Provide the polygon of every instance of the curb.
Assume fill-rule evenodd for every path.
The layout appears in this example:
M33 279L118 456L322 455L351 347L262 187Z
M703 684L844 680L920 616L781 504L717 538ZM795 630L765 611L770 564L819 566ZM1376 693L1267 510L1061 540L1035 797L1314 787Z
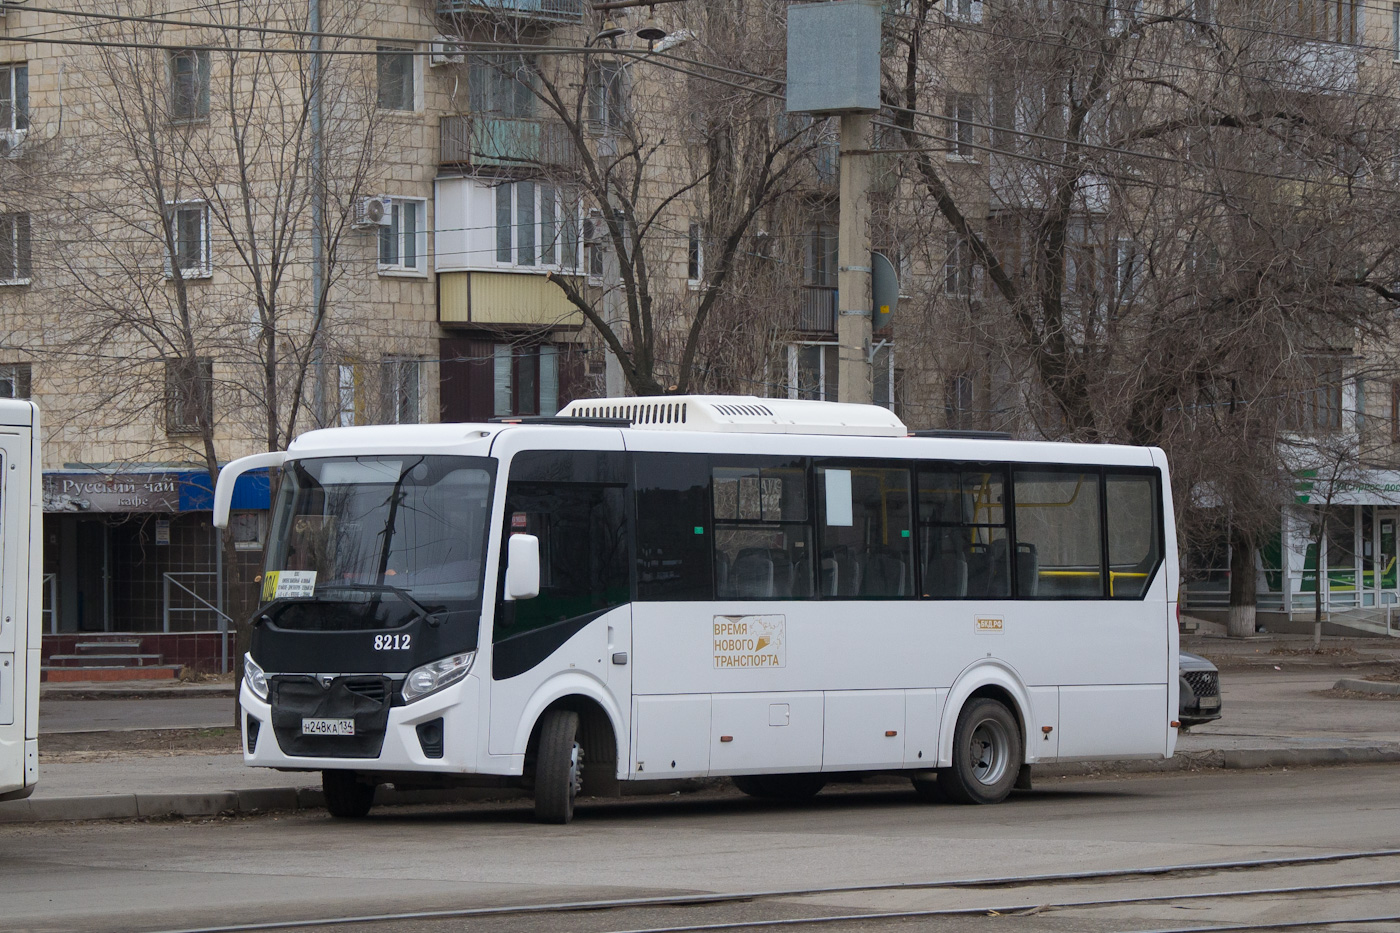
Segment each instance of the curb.
M1333 689L1338 689L1382 695L1400 695L1400 683L1370 681L1350 679L1341 679L1336 682Z
M119 794L26 799L0 803L0 824L69 821L212 817L222 815L252 815L273 811L320 810L324 805L324 797L318 786L258 788L205 793ZM1108 760L1035 767L1035 779L1095 776L1113 773L1164 773L1206 770L1248 770L1400 762L1400 744L1378 746L1213 750L1177 753L1171 760ZM507 788L466 788L401 791L380 787L375 799L376 807L479 802L485 800L515 799L527 796L523 791ZM657 782L656 793L670 792L672 782Z

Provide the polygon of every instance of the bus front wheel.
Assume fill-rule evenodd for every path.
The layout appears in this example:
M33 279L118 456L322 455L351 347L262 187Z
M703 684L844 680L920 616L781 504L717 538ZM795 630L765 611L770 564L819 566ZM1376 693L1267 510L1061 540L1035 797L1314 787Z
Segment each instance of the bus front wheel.
M342 818L361 818L367 815L373 804L376 789L375 785L362 782L355 772L346 770L323 770L322 775L322 789L326 808L333 817Z
M578 741L579 715L570 710L554 709L546 712L542 720L536 763L534 787L535 819L541 823L566 824L572 819L575 799L581 787L583 750Z
M1018 777L1024 758L1020 729L1015 718L1005 705L993 699L983 697L972 700L963 707L955 727L951 767L940 773L938 784L945 795L954 802L969 804L987 804L1000 802L1008 796Z

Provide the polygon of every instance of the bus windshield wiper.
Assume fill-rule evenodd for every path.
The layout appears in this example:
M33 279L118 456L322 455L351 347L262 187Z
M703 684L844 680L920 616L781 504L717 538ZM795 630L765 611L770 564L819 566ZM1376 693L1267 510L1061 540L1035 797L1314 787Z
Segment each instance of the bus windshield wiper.
M441 621L435 617L441 612L443 607L427 608L413 597L406 588L387 584L361 583L330 583L317 586L317 590L345 590L375 593L391 592L404 601L423 619L433 626L437 626Z

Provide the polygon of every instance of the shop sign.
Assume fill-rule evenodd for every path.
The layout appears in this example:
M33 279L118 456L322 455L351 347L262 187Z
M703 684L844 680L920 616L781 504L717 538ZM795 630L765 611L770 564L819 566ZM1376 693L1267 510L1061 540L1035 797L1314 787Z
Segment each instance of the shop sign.
M178 512L180 505L180 484L178 476L164 473L148 474L46 474L43 478L43 511L48 512Z

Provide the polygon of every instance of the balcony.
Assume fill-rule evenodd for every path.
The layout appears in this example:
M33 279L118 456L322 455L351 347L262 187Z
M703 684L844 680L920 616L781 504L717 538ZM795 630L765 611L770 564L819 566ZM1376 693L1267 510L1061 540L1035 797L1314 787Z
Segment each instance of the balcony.
M797 330L802 332L832 334L836 332L837 289L832 287L812 286L803 286L800 290L800 301L798 317Z
M572 152L571 140L562 124L553 121L474 114L443 116L440 126L440 161L441 165L468 168L526 166L556 166L568 163Z
M500 14L559 22L581 22L589 5L585 0L436 0L437 15L442 18L448 18Z

